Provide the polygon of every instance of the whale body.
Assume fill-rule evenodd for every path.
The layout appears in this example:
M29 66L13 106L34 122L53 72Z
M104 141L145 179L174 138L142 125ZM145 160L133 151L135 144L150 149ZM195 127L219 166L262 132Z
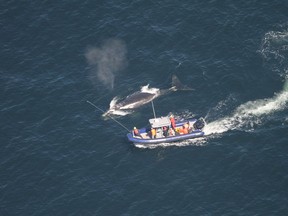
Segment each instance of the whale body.
M172 75L172 87L168 89L149 88L149 84L141 88L140 91L135 92L129 95L125 98L123 100L119 100L118 97L114 97L112 101L110 102L110 106L109 110L105 113L103 114L104 116L108 114L119 115L126 115L130 113L135 109L144 105L150 102L156 98L160 96L164 95L170 92L180 90L192 90L192 89L182 84L176 75Z

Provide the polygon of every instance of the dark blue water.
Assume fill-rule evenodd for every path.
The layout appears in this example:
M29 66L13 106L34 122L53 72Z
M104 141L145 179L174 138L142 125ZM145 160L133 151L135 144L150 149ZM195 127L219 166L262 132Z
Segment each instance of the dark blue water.
M1 128L0 175L0 215L132 215L286 215L288 211L288 137L288 94L285 90L285 81L288 77L288 1L145 1L141 0L122 2L109 0L105 1L22 1L8 0L2 1L0 9L1 41L0 58L1 92L0 101ZM126 131L110 119L103 118L102 113L85 102L90 100L105 111L115 96L123 97L136 91L146 84L156 88L169 88L172 74L176 74L183 83L192 87L194 91L179 91L160 97L153 102L158 115L166 115L172 111L177 117L194 116L204 116L207 122L206 137L171 145L164 144L159 147L147 148L133 146L125 140ZM152 115L152 110L149 104L136 110L132 114L116 118L127 127L143 126Z

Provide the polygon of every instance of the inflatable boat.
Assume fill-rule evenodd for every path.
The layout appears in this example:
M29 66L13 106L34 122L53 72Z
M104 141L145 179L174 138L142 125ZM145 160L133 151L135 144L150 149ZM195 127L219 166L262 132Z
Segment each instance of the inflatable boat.
M198 119L196 118L187 119L183 119L179 121L175 121L175 125L171 124L171 117L166 116L168 117L164 117L149 119L149 126L138 129L134 127L134 130L127 134L128 141L134 144L144 144L144 145L164 143L175 142L183 141L184 140L196 138L204 136L204 132L202 130L205 126L205 121L202 117ZM136 129L136 134L135 132Z

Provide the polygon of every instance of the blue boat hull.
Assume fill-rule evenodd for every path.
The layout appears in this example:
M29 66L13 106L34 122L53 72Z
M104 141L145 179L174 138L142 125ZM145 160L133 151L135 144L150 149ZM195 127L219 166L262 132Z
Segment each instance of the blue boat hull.
M196 130L191 133L182 135L178 135L166 137L161 138L149 139L144 139L136 137L133 137L131 133L128 133L127 136L128 140L133 143L136 144L154 144L165 143L181 141L194 138L200 137L204 136L204 132L200 130Z
M135 144L147 144L145 145L153 144L168 143L172 142L176 142L195 138L202 137L204 136L204 132L202 130L198 129L197 129L195 130L194 130L190 133L186 134L182 134L171 136L164 137L158 138L153 138L153 139L150 137L143 138L135 136L134 137L132 133L128 133L127 135L128 141L129 141ZM185 123L188 121L193 122L191 123L196 122L196 119L191 119L183 121L179 122L176 122L176 126L179 127L180 127ZM145 133L147 129L148 128L142 128L138 130L141 133Z

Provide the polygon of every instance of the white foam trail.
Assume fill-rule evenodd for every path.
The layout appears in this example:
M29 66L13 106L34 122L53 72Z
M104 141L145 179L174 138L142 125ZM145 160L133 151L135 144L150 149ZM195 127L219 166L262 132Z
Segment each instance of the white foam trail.
M229 130L240 129L246 126L250 129L253 129L253 126L261 123L261 117L264 115L268 115L274 112L283 110L287 107L288 99L288 91L282 91L274 96L273 98L267 99L263 99L254 101L250 101L238 107L231 116L225 117L209 123L205 126L204 131L206 135L225 132Z
M262 117L284 109L287 107L288 95L288 76L287 63L288 37L288 32L286 27L284 31L271 31L265 34L261 45L260 52L267 63L272 66L272 70L277 72L282 77L286 79L283 89L283 91L277 94L272 98L264 99L253 101L248 102L238 107L231 116L224 117L215 121L209 123L205 126L204 131L207 135L212 134L218 133L222 133L229 130L240 129L253 129L253 126L261 123Z
M204 146L207 142L207 138L203 137L199 137L201 138L195 138L178 142L165 143L153 144L146 145L142 144L136 144L134 145L138 148L151 149L162 147L162 148L174 146L180 147L187 146Z
M271 31L265 34L259 51L264 59L265 59L265 61L272 70L273 71L277 73L282 77L286 78L287 80L288 72L287 68L288 66L287 61L288 39L288 34L287 27L285 27L285 30L279 31Z

